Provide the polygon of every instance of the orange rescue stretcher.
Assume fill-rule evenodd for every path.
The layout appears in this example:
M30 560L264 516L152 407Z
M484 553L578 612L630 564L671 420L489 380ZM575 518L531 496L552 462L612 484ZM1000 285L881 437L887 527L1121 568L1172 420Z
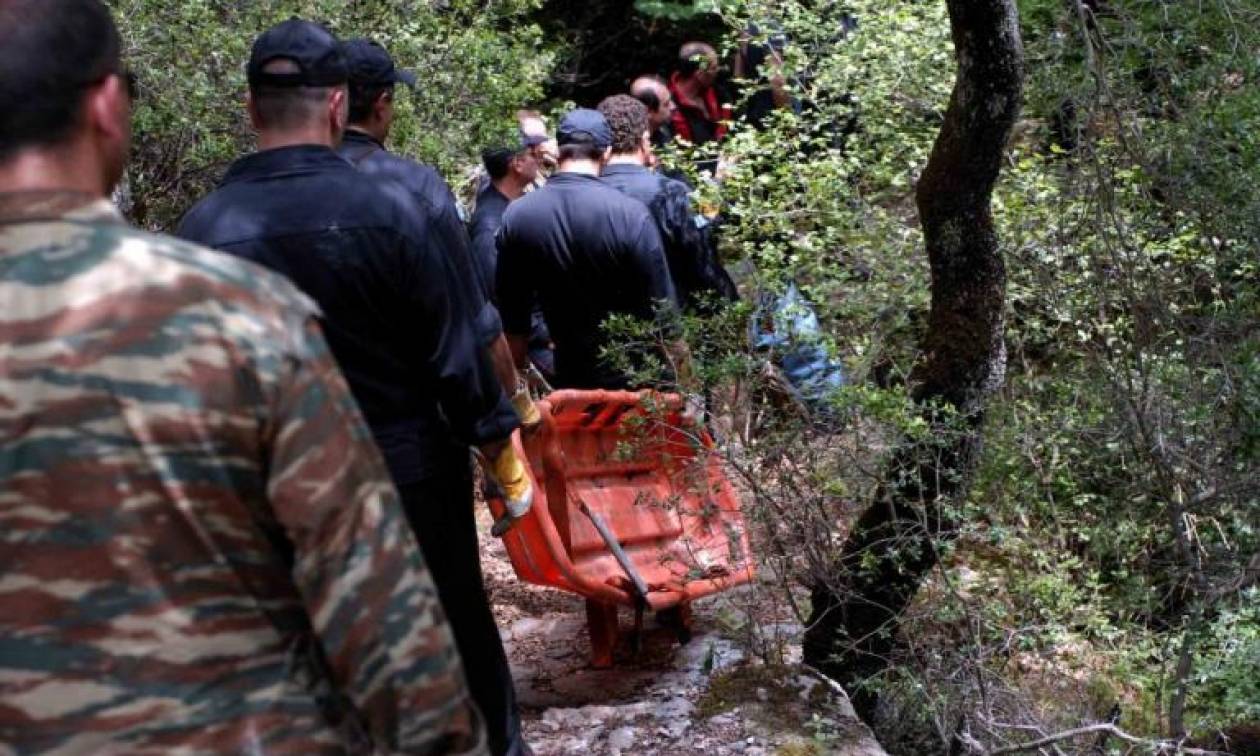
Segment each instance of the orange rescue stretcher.
M534 475L535 497L531 511L502 536L517 577L527 582L569 591L585 598L594 667L610 667L619 635L618 606L635 609L635 643L642 626L643 610L650 609L676 629L682 642L688 640L691 601L751 581L755 569L737 493L721 466L710 434L685 418L680 396L652 392L559 390L540 400L541 428L514 440ZM505 514L502 500L490 499L490 509L497 519Z

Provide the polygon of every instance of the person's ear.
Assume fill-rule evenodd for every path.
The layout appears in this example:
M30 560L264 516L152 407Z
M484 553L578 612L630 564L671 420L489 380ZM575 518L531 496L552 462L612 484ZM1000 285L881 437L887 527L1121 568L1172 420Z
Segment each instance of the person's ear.
M381 122L385 122L389 121L392 115L393 101L393 92L388 90L383 90L376 99L373 105L374 116L377 121Z
M261 122L257 105L252 93L247 91L246 96L246 109L251 126L256 132L261 130Z
M328 101L329 113L329 124L334 135L339 138L344 133L348 118L348 100L346 87L337 87L333 91Z
M114 142L127 141L130 137L131 101L122 75L109 75L89 90L84 105L87 122L95 132Z
M651 146L651 134L650 130L645 130L642 134L640 140L640 147L645 150L650 150Z

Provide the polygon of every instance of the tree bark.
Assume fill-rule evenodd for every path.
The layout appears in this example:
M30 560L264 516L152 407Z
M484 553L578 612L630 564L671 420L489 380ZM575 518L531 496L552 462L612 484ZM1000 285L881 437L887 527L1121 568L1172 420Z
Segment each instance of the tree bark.
M991 213L991 195L1021 103L1023 76L1023 55L1015 0L947 0L957 63L956 81L942 127L915 193L931 271L931 307L921 358L911 374L912 393L932 431L930 443L904 441L891 460L884 485L853 527L830 574L817 577L812 589L812 614L805 638L804 659L849 687L884 670L895 648L898 619L937 560L936 544L953 536L957 527L952 508L965 494L978 456L986 398L1003 383L1006 357L1003 327L1005 272ZM874 701L859 689L851 691L860 710Z

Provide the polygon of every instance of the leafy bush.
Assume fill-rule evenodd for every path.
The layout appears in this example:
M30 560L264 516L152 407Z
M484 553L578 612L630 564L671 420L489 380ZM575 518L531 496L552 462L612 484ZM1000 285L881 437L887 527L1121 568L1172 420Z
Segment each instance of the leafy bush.
M1257 411L1257 153L1260 95L1240 83L1257 81L1260 35L1254 14L1233 4L1062 3L1033 0L1021 3L1029 67L1028 100L994 204L1008 269L1008 381L990 408L987 446L971 496L955 505L964 534L900 628L908 650L885 684L889 742L922 744L921 733L900 738L917 721L946 744L963 715L972 735L997 746L1026 735L999 722L1047 732L1104 717L1119 703L1123 724L1149 737L1219 727L1254 715L1257 693L1248 680L1254 618L1236 589L1260 543L1260 477L1255 476L1260 415ZM731 456L753 492L768 559L785 585L823 580L847 521L880 484L890 442L915 437L917 420L901 385L913 364L927 306L926 267L911 194L948 100L952 59L943 4L766 4L749 1L727 10L732 37L750 21L774 19L789 35L788 65L805 106L799 114L783 112L764 133L740 127L722 148L722 182L695 173L687 150L672 159L694 172L700 204L723 207L723 253L746 271L748 289L776 291L795 280L815 305L854 383L833 397L839 423L821 429L775 408L754 354L736 337L727 346L750 359L723 362L753 400ZM718 332L696 326L691 339L712 351ZM857 17L857 33L841 34L841 12ZM835 136L856 115L858 128Z
M244 68L253 38L268 26L295 15L325 23L340 37L369 36L385 45L400 66L416 70L420 83L414 92L400 86L391 149L437 165L452 179L460 168L474 162L480 149L498 138L516 110L540 98L552 56L537 27L526 19L538 0L508 0L488 5L467 0L433 3L416 0L385 0L369 3L346 3L335 0L272 0L244 3L222 0L166 3L149 0L110 0L124 38L128 63L139 73L141 97L135 115L135 155L128 173L128 210L136 222L155 229L171 229L192 203L210 190L231 161L249 149L252 141L244 110L245 85Z

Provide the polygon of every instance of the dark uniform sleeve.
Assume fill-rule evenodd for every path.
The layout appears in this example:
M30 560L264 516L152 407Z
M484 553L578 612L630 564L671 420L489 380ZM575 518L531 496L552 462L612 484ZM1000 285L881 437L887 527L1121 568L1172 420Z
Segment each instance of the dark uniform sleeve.
M460 661L434 585L404 519L400 503L383 462L313 319L287 335L295 342L270 399L267 443L269 448L268 501L294 547L293 574L339 690L353 701L377 749L394 753L436 754L485 752L485 733L467 692Z
M718 260L711 243L713 239L699 227L691 207L689 192L686 186L678 181L666 180L661 195L662 206L660 213L664 220L665 242L672 255L670 260L681 305L690 303L682 300L713 292L724 298L733 300L738 298L734 285Z
M472 258L485 298L492 302L498 300L495 291L495 277L497 253L495 229L487 223L478 223L471 228L471 244Z
M531 312L536 292L536 284L533 277L534 266L530 265L525 251L514 245L509 223L505 222L496 235L496 244L498 252L495 280L495 286L505 334L527 338L532 332Z
M487 346L494 342L503 332L503 325L497 308L493 303L483 275L480 271L480 263L475 259L466 228L459 218L453 199L438 211L435 221L440 226L443 246L456 265L457 274L462 281L482 345Z
M487 353L487 305L471 276L466 242L454 253L447 247L465 236L462 227L452 228L440 214L428 218L428 228L418 228L407 240L407 280L402 283L416 317L412 326L425 334L422 342L423 356L436 383L439 403L455 435L466 443L478 446L506 438L519 424L519 418L503 393Z

